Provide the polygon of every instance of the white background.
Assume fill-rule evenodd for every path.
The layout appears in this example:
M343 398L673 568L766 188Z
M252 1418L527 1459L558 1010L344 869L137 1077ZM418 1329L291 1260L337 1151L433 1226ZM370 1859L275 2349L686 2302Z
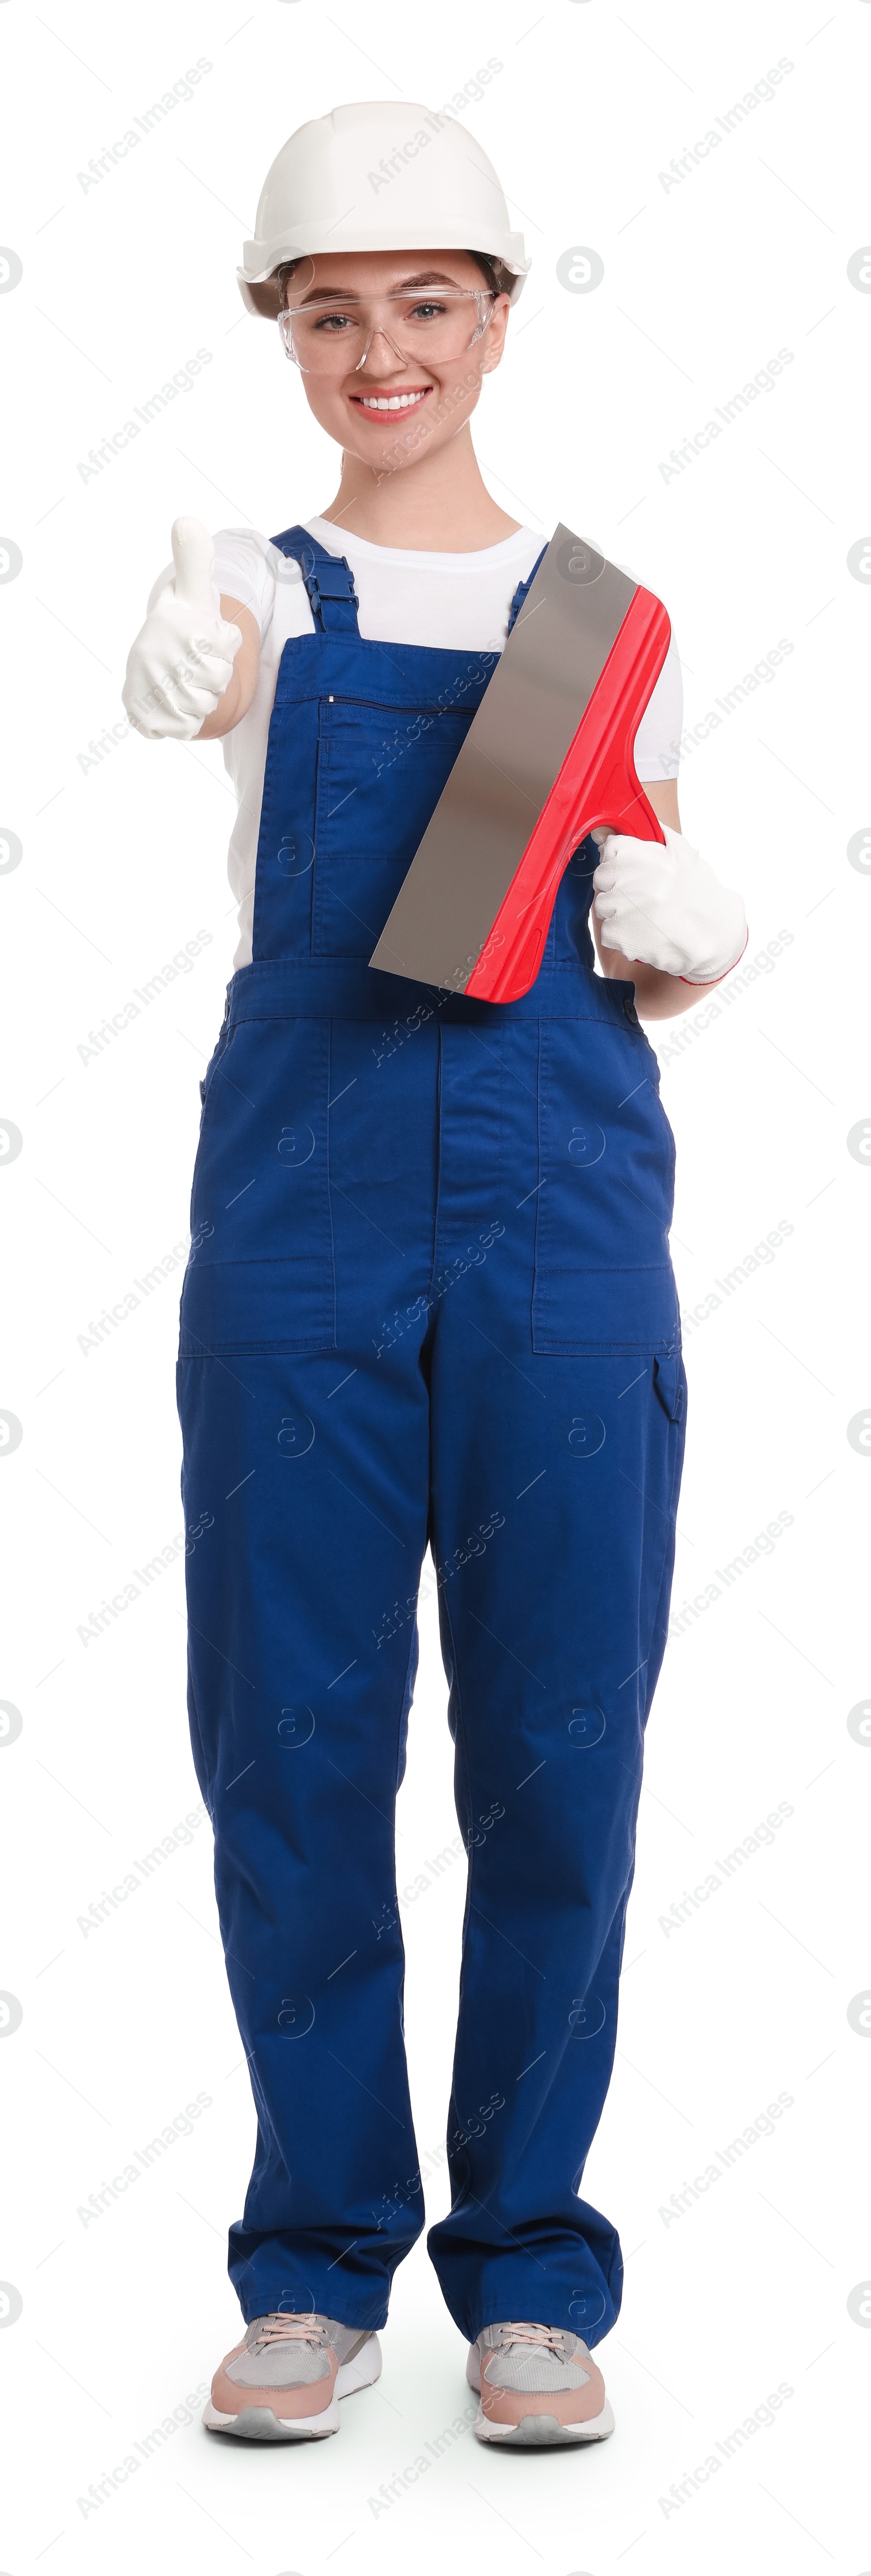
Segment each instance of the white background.
M2 1113L24 1137L2 1174L6 1308L0 1400L24 1430L0 1461L7 1602L0 1689L24 1723L1 1748L8 1857L0 1982L24 2007L1 2055L19 2144L7 2167L0 2273L24 2304L0 2339L8 2569L379 2569L491 2559L511 2570L848 2570L868 2562L868 2542L840 2527L863 2417L839 2464L833 2441L871 2356L846 2300L871 2271L866 2166L849 2162L864 2044L846 2012L871 1967L860 1920L839 1951L835 1899L861 1883L871 1759L846 1722L871 1685L860 1619L868 1565L858 1535L871 1469L846 1428L870 1401L858 1211L871 1184L846 1135L871 1109L866 1066L838 1069L864 1000L856 969L871 893L846 844L869 821L865 778L844 779L866 709L869 590L846 566L871 514L851 425L867 419L867 377L837 387L838 314L864 354L871 304L845 275L871 216L840 201L865 164L871 4L806 0L705 13L685 0L562 0L325 10L310 0L154 0L147 11L0 0L6 168L0 235L24 264L0 311L11 466L1 512L24 565L1 589L6 747L2 821L24 853L0 881L6 971ZM78 1337L185 1236L202 1071L216 1036L235 935L224 869L232 806L219 751L112 739L126 654L178 512L274 531L331 498L337 467L270 329L243 316L233 273L267 167L287 132L338 102L373 95L443 103L493 55L501 69L465 116L502 176L534 265L477 420L477 448L499 503L548 534L559 516L632 566L669 606L684 665L689 728L785 635L793 654L681 763L683 828L748 902L751 958L785 927L793 940L711 1026L655 1030L680 1167L673 1248L688 1331L690 1420L674 1610L783 1511L793 1520L670 1644L652 1719L615 2079L584 2187L618 2221L628 2262L622 2318L600 2352L618 2420L614 2440L585 2454L496 2457L461 2431L417 2480L371 2502L464 2412L464 2355L421 2244L398 2276L380 2387L344 2408L341 2443L270 2451L208 2442L186 2401L239 2332L224 2250L250 2167L255 2121L216 1936L207 1822L87 1938L77 1919L197 1803L185 1719L182 1554L89 1646L77 1630L181 1529L173 1371L180 1268L88 1352ZM447 2206L442 2157L465 1872L456 1862L406 1908L408 2055L430 2221ZM398 1819L400 1888L457 1834L432 1597ZM78 2208L198 2091L212 2098L192 2134L87 2227ZM201 346L212 354L194 387L87 481L77 466ZM212 66L193 96L87 190L76 175L202 55ZM666 2224L661 2210L779 2092L792 2106L708 2195ZM710 446L667 481L659 466L784 345L794 361ZM672 1904L781 1801L795 1811L678 1930L661 1928ZM201 928L211 935L195 964L90 1059L78 1047ZM766 101L670 189L659 176L783 56L793 67ZM783 2382L792 2394L705 2486L668 2493ZM191 2415L118 2488L90 2489L176 2408ZM708 1293L784 1217L793 1235L714 1308ZM599 250L605 278L589 296L559 286L556 261L575 244Z

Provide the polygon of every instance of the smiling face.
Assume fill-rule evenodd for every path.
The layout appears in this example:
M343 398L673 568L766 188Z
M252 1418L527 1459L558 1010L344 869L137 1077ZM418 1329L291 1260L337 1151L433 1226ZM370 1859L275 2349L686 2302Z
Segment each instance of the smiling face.
M414 252L381 254L323 255L300 264L285 286L284 309L300 318L294 344L303 357L302 379L311 412L336 443L380 475L403 469L444 446L463 428L477 404L483 376L500 362L509 308L508 295L489 296L483 271L468 252ZM386 314L379 309L369 341L357 322L342 319L373 298L398 298ZM343 336L353 341L344 364ZM451 339L451 355L442 354L446 338ZM320 372L329 351L329 372Z

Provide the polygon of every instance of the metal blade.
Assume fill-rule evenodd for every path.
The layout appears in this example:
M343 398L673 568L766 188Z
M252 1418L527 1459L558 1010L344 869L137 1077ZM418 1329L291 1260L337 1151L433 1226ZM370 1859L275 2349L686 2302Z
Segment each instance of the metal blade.
M637 585L562 523L557 527L370 960L372 967L462 992L473 971L628 610Z

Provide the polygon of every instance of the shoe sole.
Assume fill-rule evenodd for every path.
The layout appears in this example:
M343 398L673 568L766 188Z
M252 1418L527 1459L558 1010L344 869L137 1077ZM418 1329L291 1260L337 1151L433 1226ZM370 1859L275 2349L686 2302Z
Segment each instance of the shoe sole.
M381 2375L382 2357L377 2335L373 2334L370 2342L351 2361L339 2367L331 2405L319 2414L294 2419L277 2416L272 2409L261 2405L241 2408L237 2415L222 2414L208 2400L201 2419L205 2429L257 2442L291 2442L326 2438L340 2430L339 2400L375 2383Z
M484 2442L494 2442L505 2447L537 2447L576 2446L603 2440L615 2430L615 2420L608 2400L598 2416L576 2424L561 2423L555 2416L543 2413L530 2414L515 2424L500 2424L485 2416L481 2408L473 2428L476 2438Z

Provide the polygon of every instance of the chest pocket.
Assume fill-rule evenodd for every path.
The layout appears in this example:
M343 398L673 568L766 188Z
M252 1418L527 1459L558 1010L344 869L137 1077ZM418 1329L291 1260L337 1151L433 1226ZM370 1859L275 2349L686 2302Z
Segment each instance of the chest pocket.
M312 941L314 954L369 959L465 738L473 711L398 708L375 702L336 701L321 703L316 809Z

